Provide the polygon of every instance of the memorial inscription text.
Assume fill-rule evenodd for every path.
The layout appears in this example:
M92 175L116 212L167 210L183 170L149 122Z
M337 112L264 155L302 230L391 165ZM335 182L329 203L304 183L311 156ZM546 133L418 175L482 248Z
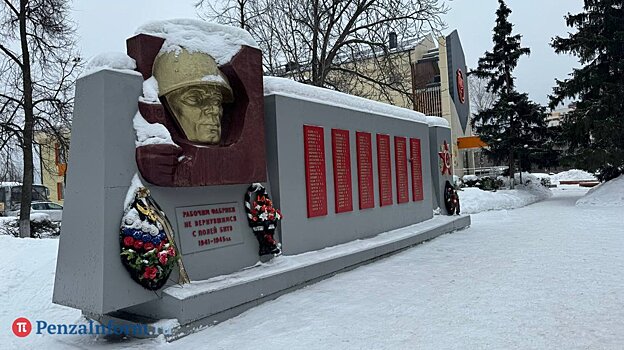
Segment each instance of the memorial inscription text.
M390 136L385 134L377 134L377 150L378 170L379 182L380 206L393 205L392 190L392 178L391 161L390 140Z
M241 220L238 216L237 203L228 203L214 204L176 208L176 215L182 254L186 254L238 244L243 242L242 235L244 220L241 225Z
M304 125L303 129L304 135L304 149L307 209L308 218L327 215L327 203L326 180L324 132L323 127Z
M409 202L409 190L407 162L407 142L405 137L394 136L395 154L396 176L397 201L398 204L405 203Z
M412 187L413 201L420 201L424 200L423 186L422 163L421 147L421 143L420 139L410 138L410 151L411 165Z
M335 207L336 213L348 212L353 210L352 190L351 169L349 130L332 129L332 145L333 167L334 185Z
M356 144L357 162L358 180L359 202L359 210L365 209L374 208L374 186L373 173L372 150L372 138L370 133L364 132L356 132Z

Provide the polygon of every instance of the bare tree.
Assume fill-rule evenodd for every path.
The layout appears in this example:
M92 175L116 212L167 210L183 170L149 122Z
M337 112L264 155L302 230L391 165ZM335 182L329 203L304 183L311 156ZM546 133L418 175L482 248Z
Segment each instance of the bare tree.
M17 159L16 156L21 156L21 152L18 152L19 146L12 142L4 145L0 150L0 182L14 182L21 181L22 174L21 159Z
M472 112L475 115L485 110L492 108L498 96L494 93L488 90L487 85L489 80L481 78L471 74L468 77L468 82L470 94L470 101Z
M73 107L73 87L75 80L75 73L80 61L74 53L74 28L69 18L68 0L0 0L0 82L5 83L0 88L0 134L2 138L0 145L4 147L14 142L20 147L23 155L23 169L20 214L19 224L21 237L30 237L30 204L32 200L32 186L34 178L33 147L36 143L34 138L35 132L45 132L56 136L61 143L66 144L66 138L63 132L69 124Z
M440 0L312 0L308 1L292 0L225 0L216 5L211 0L199 0L197 5L204 18L215 21L244 28L257 40L263 52L265 74L277 76L288 76L302 82L390 102L398 96L413 102L410 74L410 54L401 43L415 42L429 33L438 33L445 26L440 16L448 11L446 5ZM397 39L391 45L390 36Z

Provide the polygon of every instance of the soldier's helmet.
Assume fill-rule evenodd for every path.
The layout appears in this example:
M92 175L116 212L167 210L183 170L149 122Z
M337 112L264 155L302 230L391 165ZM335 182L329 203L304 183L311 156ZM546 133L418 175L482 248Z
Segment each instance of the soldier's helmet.
M213 57L203 52L190 52L182 47L177 50L168 51L159 53L154 62L153 69L153 75L158 82L159 88L159 96L163 96L173 91L183 87L201 85L210 85L218 88L222 95L223 103L229 103L233 102L233 93L227 78L219 69Z

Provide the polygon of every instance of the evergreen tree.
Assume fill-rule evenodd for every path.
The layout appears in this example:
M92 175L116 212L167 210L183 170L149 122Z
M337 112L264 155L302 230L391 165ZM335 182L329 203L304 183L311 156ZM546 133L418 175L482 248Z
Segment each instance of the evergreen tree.
M496 162L508 162L510 175L515 173L515 161L522 155L529 163L534 159L533 153L545 153L543 140L546 130L545 114L544 108L531 101L526 94L519 93L515 89L513 73L521 56L530 54L530 49L521 46L521 34L512 35L513 25L509 22L508 18L512 11L506 4L504 0L499 0L496 23L493 32L493 50L479 59L478 68L470 73L480 78L488 80L487 89L498 96L493 107L482 111L473 118L472 124L476 132L488 146L485 151L489 158Z
M479 136L488 146L484 151L492 161L499 163L507 161L510 167L510 175L515 172L515 160L519 160L523 170L530 170L533 164L541 166L552 166L557 157L553 152L545 119L545 108L531 101L527 94L513 91L509 93L502 93L491 108L480 112L474 117L472 122Z
M554 108L568 98L578 99L575 110L567 115L563 123L563 135L568 143L567 158L572 159L576 166L589 170L600 170L603 180L607 180L624 172L624 0L584 0L584 12L574 15L569 14L566 18L567 25L578 30L573 34L569 34L567 38L555 37L551 45L557 53L569 53L578 57L583 68L573 70L569 79L557 80L551 100L550 108Z

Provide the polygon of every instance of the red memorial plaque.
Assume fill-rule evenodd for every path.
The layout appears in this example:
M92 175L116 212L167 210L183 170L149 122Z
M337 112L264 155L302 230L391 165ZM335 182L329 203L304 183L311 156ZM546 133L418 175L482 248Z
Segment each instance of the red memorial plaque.
M378 170L379 182L380 206L393 205L392 190L392 178L391 163L390 140L390 136L383 134L377 134L377 150Z
M421 201L424 199L423 190L422 162L421 149L421 144L420 139L411 138L410 141L411 172L412 178L412 187L413 201Z
M307 204L307 210L308 218L327 215L326 171L325 165L324 130L322 127L314 126L304 125L303 129L304 133L304 150Z
M332 146L334 185L335 207L336 213L348 212L353 210L352 190L351 171L350 145L349 130L332 129Z
M356 140L357 162L358 176L359 206L360 210L365 209L374 208L374 188L373 173L372 150L372 138L370 133L364 132L356 132Z
M396 176L397 200L398 204L405 203L409 202L409 190L407 162L407 142L405 137L394 136L395 154Z

